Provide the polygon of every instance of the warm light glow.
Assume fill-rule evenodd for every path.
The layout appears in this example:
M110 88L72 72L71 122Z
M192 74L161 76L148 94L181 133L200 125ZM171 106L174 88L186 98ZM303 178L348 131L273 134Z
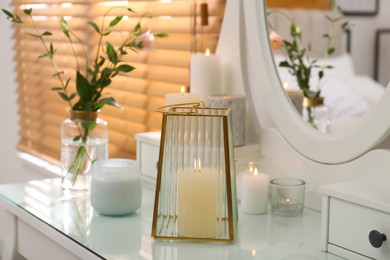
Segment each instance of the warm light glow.
M253 174L255 175L253 176L257 176L258 175L258 171L257 168L254 168Z
M184 92L185 94L186 92L185 86L181 86L181 91L180 91L183 96Z
M160 0L161 3L170 3L173 1L171 0Z
M99 3L99 5L108 6L126 6L128 5L128 1L106 1L108 2L103 2Z
M249 162L248 165L249 172L253 172L253 162Z
M194 162L194 170L195 172L199 172L200 174L201 170L201 164L200 159L195 159Z
M205 52L206 57L207 56L210 56L210 51L208 47Z
M72 20L72 16L63 16L63 17L65 21L69 21Z
M286 202L289 203L290 203L290 199L288 198L286 198Z
M252 256L256 256L256 252L257 253L255 249L253 249L252 252Z
M21 8L24 9L44 9L48 7L48 5L46 4L24 4L26 5L22 5Z
M74 5L71 3L62 3L61 6L63 8L70 8Z
M288 82L284 82L283 85L283 87L285 90L288 89Z

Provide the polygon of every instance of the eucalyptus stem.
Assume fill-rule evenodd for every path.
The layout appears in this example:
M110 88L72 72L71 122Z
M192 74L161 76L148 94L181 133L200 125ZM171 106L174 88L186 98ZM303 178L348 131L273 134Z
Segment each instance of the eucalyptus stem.
M48 58L49 58L55 72L54 76L55 76L59 79L61 86L61 87L67 96L68 96L67 86L64 82L61 76L61 72L59 71L57 63L55 59L54 58L54 52L53 55L49 55ZM39 31L33 18L31 14L28 15L32 23L34 29L36 33L36 34L40 36L38 37L46 52L47 53L51 52L50 48L48 48L44 40L43 41L43 36L39 34ZM70 100L67 100L68 103L71 108L72 106L72 104Z

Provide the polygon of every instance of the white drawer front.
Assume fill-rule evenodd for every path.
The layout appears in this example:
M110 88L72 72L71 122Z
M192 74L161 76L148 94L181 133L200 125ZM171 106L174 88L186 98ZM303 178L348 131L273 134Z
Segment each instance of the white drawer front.
M157 165L159 154L159 147L154 145L143 142L139 142L140 148L140 155L136 155L139 156L140 162L141 173L149 177L156 179L157 175Z
M390 215L386 213L334 198L331 198L330 202L329 223L329 243L346 249L371 258L378 259L390 259ZM372 230L376 230L386 235L387 239L380 248L376 248L371 245L368 238L369 234Z

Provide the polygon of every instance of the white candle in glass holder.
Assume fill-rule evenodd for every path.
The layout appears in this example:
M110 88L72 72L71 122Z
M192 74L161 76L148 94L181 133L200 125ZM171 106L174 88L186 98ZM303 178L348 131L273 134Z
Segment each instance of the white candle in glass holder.
M166 94L166 105L184 104L187 103L196 103L201 101L199 95L193 93L189 93L185 91L185 87L183 86L182 85L180 93L172 93Z
M252 173L248 173L242 176L241 202L241 208L243 212L250 214L263 214L267 212L268 194L269 181L269 177L263 173L259 173L256 167Z
M178 232L179 236L197 238L211 238L216 236L217 222L217 191L218 185L217 170L212 168L205 167L201 167L200 163L195 161L194 167L178 170L178 207L177 218Z

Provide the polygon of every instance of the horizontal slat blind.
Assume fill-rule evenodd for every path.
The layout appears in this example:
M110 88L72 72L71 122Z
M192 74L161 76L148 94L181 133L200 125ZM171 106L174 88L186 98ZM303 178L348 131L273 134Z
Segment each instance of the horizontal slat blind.
M134 134L141 132L161 130L161 115L154 110L158 107L165 105L165 94L179 91L181 86L189 84L189 64L191 52L202 52L207 48L215 52L222 21L226 0L175 0L169 1L165 0L111 1L87 0L49 0L13 0L15 11L26 24L16 26L14 35L17 65L20 125L20 137L19 148L44 158L56 161L60 159L60 124L68 115L69 107L51 88L59 86L58 78L52 77L54 70L49 60L37 58L45 52L39 39L25 35L32 30L32 24L23 13L22 8L33 8L34 23L44 31L49 31L54 34L47 38L56 49L55 59L62 72L71 78L70 85L74 88L76 63L68 41L61 32L58 21L62 15L74 32L87 44L89 51L89 64L97 51L97 34L85 22L92 21L99 25L102 23L102 16L116 3L132 9L137 13L126 13L127 17L120 23L110 35L108 41L117 46L122 42L125 30L132 28L144 13L150 13L153 19L143 19L142 25L145 30L151 29L155 33L168 33L169 37L155 40L156 49L150 52L131 53L122 58L137 69L128 74L117 76L105 91L115 98L123 109L105 106L99 116L109 122L109 149L110 157L135 158L136 147ZM208 2L209 26L200 26L199 4ZM85 68L87 64L83 45L76 42L75 48L81 68ZM109 14L113 17L124 14L116 9Z

